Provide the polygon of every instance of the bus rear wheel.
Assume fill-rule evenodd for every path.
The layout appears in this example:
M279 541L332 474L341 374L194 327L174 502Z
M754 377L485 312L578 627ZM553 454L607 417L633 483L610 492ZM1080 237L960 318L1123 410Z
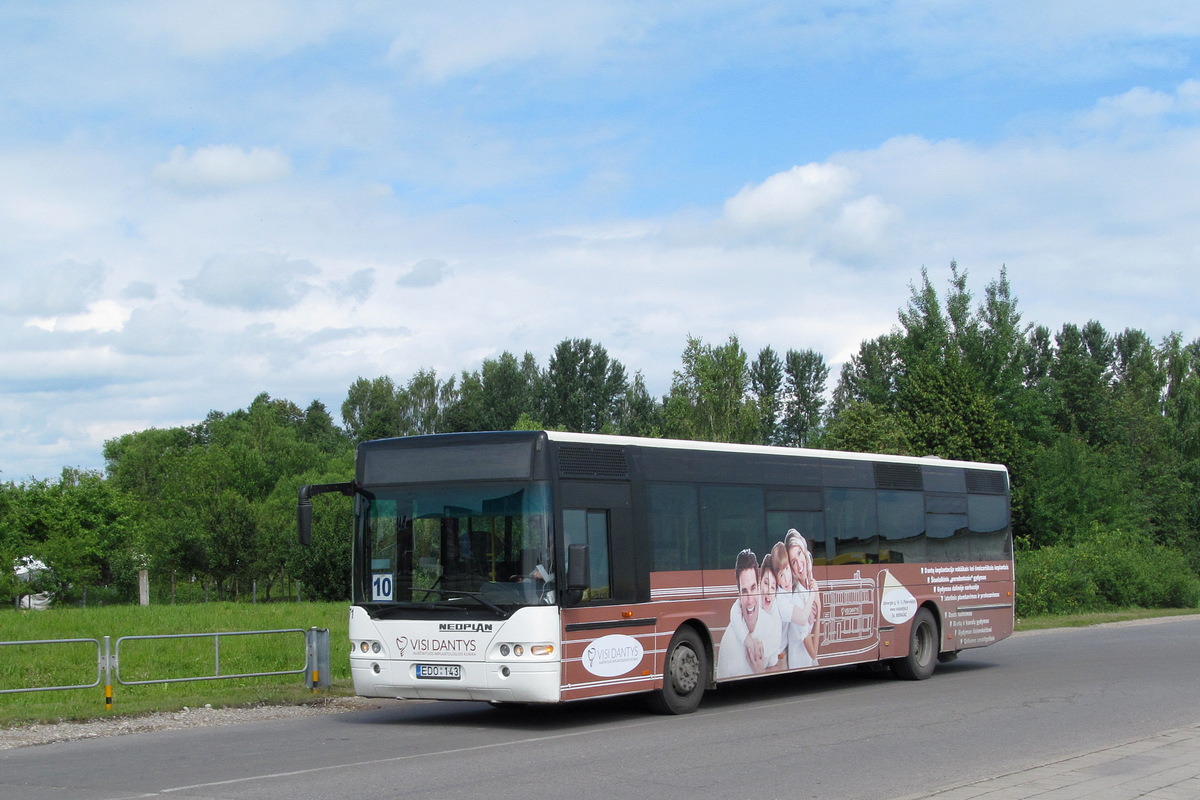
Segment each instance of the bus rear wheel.
M891 661L891 668L896 677L906 680L924 680L932 675L938 658L939 646L939 638L937 624L929 609L921 608L913 619L910 635L908 655Z
M664 666L663 687L649 695L650 706L655 712L665 714L683 714L695 711L703 697L709 677L707 652L699 635L690 626L683 626L675 634L668 648Z

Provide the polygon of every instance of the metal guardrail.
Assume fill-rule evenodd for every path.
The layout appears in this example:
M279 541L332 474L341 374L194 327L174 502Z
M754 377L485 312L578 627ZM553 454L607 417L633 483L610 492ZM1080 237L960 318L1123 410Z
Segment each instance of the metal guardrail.
M106 710L112 708L113 677L121 685L137 685L289 675L303 675L306 685L314 691L331 686L330 669L329 630L314 627L307 629L288 629L187 634L145 635L119 637L113 649L110 636L104 636L103 640L83 638L77 639L37 640L0 642L0 646L77 644L91 642L97 645L97 678L93 683L61 686L27 687L0 690L0 694L42 691L51 691L95 688L104 682ZM122 679L120 675L120 649L123 642L139 640L190 639L208 637L214 640L214 671L212 675L131 680ZM305 636L305 666L299 669L261 672L221 674L220 659L220 637L264 635L298 633Z
M120 637L116 641L114 664L116 681L123 685L141 685L253 677L262 677L294 674L301 675L308 671L307 665L298 669L248 673L233 673L221 674L220 663L220 637L228 637L293 633L308 634L304 628L272 630L154 635L140 635ZM214 645L214 671L212 675L144 680L127 680L121 677L120 670L121 647L123 642L154 640L192 639L212 637Z
M101 649L101 643L98 639L88 638L78 638L74 639L42 640L10 641L0 641L0 647L9 646L66 644L95 643L97 650L97 676L95 681L89 684L83 684L41 687L31 687L12 689L0 689L0 694L6 694L41 691L50 691L94 688L99 686L104 674L106 659L105 653Z

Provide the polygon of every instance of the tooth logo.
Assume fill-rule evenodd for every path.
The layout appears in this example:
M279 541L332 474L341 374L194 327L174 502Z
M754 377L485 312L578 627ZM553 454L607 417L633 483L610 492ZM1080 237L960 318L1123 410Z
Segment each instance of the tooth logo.
M880 575L882 582L880 609L882 618L891 624L900 624L908 621L915 615L917 607L916 599L908 589L902 584L887 570L883 570Z
M601 677L616 677L628 673L640 664L644 656L644 650L638 639L625 635L609 635L594 641L586 648L583 663L586 670L592 674Z
M399 655L402 659L404 657L405 651L409 643L407 637L401 637L396 639L396 643L398 650Z

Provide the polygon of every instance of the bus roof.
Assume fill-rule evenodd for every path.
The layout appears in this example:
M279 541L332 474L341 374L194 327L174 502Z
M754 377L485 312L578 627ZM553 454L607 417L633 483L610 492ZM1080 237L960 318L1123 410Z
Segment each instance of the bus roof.
M769 455L815 458L835 458L850 461L881 462L927 466L946 466L1007 472L1007 468L1000 464L943 459L936 456L919 457L777 446L753 445L674 439L664 439L553 431L545 431L547 438L552 441L576 444L590 444L612 446L634 446L652 448Z

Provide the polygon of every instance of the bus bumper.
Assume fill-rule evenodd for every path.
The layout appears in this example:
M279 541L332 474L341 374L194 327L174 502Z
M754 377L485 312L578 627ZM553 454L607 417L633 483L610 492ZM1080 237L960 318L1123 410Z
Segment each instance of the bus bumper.
M365 697L409 699L467 700L502 702L555 703L560 701L561 670L558 662L532 663L513 663L469 662L456 664L462 669L459 678L418 678L416 660L356 659L351 660L351 671L356 694Z

